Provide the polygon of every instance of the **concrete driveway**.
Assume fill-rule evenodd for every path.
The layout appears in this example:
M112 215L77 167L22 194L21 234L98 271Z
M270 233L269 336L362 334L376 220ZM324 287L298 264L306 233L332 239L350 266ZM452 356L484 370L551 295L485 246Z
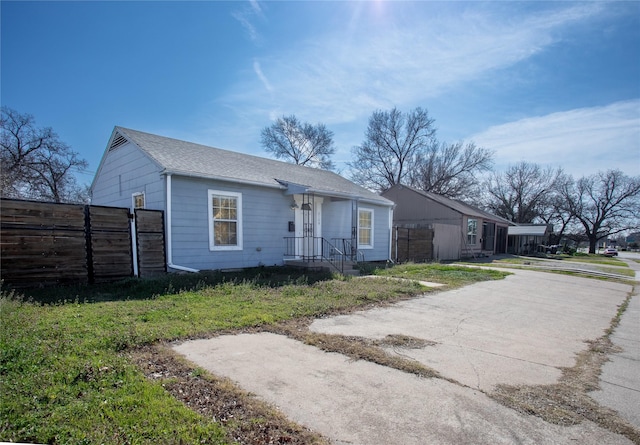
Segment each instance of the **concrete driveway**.
M313 321L310 329L319 332L379 339L391 334L402 334L434 342L423 349L390 349L389 353L405 355L434 369L447 379L423 378L368 362L351 360L339 354L328 353L283 336L268 333L235 335L186 342L174 348L193 362L217 375L229 377L242 387L276 406L290 419L321 433L337 444L603 444L627 444L632 442L587 421L569 428L550 424L536 417L518 413L499 404L485 394L498 384L535 384L555 383L561 374L560 368L575 365L575 354L588 348L584 341L602 337L632 286L534 271L516 271L504 280L476 284L460 289L435 293L387 307Z

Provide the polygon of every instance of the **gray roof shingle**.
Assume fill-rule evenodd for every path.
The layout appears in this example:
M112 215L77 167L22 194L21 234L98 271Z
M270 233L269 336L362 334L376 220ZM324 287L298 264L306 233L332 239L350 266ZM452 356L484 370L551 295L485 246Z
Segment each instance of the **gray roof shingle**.
M293 186L304 186L308 193L315 193L335 197L356 198L389 206L393 205L392 201L382 197L352 182L333 172L259 157L193 143L116 126L114 132L118 132L141 149L167 173L246 183L269 187L286 188L289 183Z

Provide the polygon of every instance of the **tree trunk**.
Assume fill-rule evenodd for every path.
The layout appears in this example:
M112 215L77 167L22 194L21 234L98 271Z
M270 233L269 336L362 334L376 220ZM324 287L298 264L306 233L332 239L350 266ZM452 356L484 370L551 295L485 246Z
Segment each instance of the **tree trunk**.
M594 254L596 253L597 239L594 235L594 237L589 236L589 252L590 254Z

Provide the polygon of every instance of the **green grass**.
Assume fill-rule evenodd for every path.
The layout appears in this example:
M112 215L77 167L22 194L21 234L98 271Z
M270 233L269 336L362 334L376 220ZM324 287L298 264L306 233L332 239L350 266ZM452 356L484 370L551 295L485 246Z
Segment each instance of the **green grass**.
M380 276L388 276L416 280L436 282L449 285L457 286L470 284L479 281L501 279L510 274L501 271L472 268L461 266L453 266L437 264L431 264L427 267L423 264L410 264L399 265L389 269L378 269L373 273Z
M518 256L502 258L491 261L491 264L498 265L503 264L526 265L554 265L554 260L561 264L566 262L575 263L579 263L597 266L597 270L605 272L634 277L634 271L630 269L627 263L616 258L610 257L606 257L602 255L586 254L581 254L576 256L564 255L549 255L543 258L535 257L526 257ZM605 267L607 266L615 266L613 267Z
M627 280L622 277L635 278L635 271L629 268L628 264L615 258L605 257L601 255L587 254L580 254L575 256L563 255L550 255L544 258L538 257L528 257L518 256L495 259L489 262L480 263L497 267L503 267L535 269L560 274L586 277L608 281L618 281L627 284L634 284L633 280ZM580 263L586 264L581 268L579 264L575 264L576 270L573 270L568 267L562 268L563 262ZM617 275L620 277L612 277L600 276L594 273L590 273L589 270ZM479 264L476 262L471 262L468 264ZM551 268L556 265L556 269ZM585 269L583 271L577 269Z
M592 264L598 264L624 267L628 267L627 263L618 259L614 257L607 257L603 255L595 254L581 254L573 256L567 255L559 255L560 259L564 261L577 262Z
M156 280L131 280L116 284L48 289L29 292L25 301L4 290L0 299L0 441L10 441L61 444L119 444L226 443L224 426L195 413L176 400L157 382L147 380L127 357L127 350L156 342L209 336L219 332L271 324L300 317L319 316L383 301L390 301L417 295L427 290L411 281L330 278L322 274L298 276L283 268L255 270L234 275L224 274L173 275ZM495 272L435 265L411 265L385 270L380 273L459 285L484 279L494 279L505 275Z
M625 268L629 266L624 262L615 258L607 257L600 255L591 255L583 254L578 256L562 255L549 255L543 258L533 257L512 257L502 258L492 261L493 263L522 264L528 263L533 264L544 262L548 262L548 260L555 260L561 262L567 262L582 263L596 265L602 265L617 266Z

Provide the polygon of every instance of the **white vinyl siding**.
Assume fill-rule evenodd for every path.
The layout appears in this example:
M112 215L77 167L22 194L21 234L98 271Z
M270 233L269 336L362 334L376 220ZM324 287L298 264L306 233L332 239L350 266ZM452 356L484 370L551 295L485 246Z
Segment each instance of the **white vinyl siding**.
M372 249L374 246L374 215L372 209L360 208L358 211L358 249Z
M238 193L213 190L208 190L208 197L209 227L209 244L210 250L242 250L242 195Z

